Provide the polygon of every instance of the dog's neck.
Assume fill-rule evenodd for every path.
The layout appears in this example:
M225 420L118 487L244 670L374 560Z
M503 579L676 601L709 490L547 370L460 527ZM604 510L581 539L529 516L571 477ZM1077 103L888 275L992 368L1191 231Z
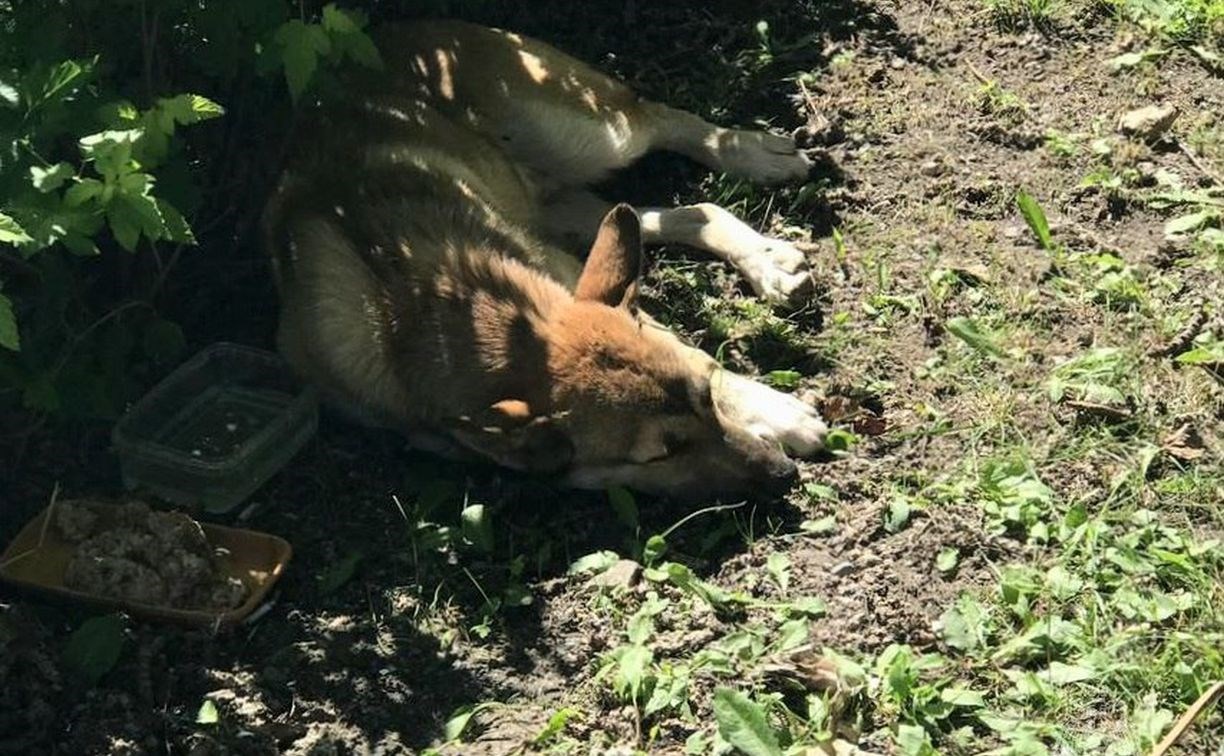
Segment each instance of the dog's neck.
M433 288L431 293L405 297L406 291L388 292L388 300L397 303L398 337L392 346L403 355L395 364L411 366L427 361L436 364L435 370L421 370L417 376L400 376L418 386L417 396L428 397L415 411L437 419L472 413L507 398L520 399L545 411L551 400L549 381L547 336L550 324L573 300L572 294L556 281L519 261L482 248L448 249L430 279L403 282L405 287ZM425 375L448 376L452 380L426 385L421 382ZM431 340L421 340L420 332L431 333Z

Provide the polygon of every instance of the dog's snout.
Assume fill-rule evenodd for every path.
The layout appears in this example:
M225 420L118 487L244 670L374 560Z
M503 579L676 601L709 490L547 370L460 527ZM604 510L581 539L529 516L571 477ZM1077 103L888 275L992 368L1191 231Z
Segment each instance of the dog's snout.
M790 491L798 477L798 467L793 461L782 455L778 455L777 457L769 461L766 467L766 477L764 483L764 490L771 496L780 496Z

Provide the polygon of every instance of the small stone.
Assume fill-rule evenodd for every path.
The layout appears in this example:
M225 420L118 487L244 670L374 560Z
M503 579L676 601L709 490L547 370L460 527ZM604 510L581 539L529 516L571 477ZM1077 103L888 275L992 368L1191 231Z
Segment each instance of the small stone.
M850 561L843 561L833 566L829 571L834 575L840 577L847 575L854 571L855 567L854 563Z
M889 65L892 69L896 70L900 70L905 68L906 64L905 60L899 57L895 57L890 61Z
M1178 109L1172 105L1151 105L1130 111L1122 115L1118 122L1118 130L1124 134L1139 137L1145 140L1153 140L1161 136L1169 128L1179 115Z
M603 572L591 579L591 583L600 587L611 588L619 587L628 589L636 585L640 578L642 569L641 565L632 560L622 559Z
M931 177L937 177L946 172L946 166L941 162L937 160L930 160L920 164L920 171L923 175Z

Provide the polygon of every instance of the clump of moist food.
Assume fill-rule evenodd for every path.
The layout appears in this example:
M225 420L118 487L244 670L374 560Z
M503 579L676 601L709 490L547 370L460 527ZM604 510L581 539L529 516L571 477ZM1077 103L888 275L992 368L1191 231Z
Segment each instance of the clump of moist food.
M153 511L141 501L117 505L77 500L57 503L55 510L55 523L63 537L77 545L63 580L68 587L95 594L148 604L194 610L222 611L238 607L247 596L246 588L240 580L223 575L217 567L224 550L211 546L198 522L181 513Z

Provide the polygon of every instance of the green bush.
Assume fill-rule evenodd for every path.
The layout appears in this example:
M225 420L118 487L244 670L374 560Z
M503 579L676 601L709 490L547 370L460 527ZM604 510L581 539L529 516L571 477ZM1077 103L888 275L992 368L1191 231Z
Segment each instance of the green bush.
M284 133L292 120L293 107L327 89L334 69L345 61L378 68L378 52L363 31L365 15L330 4L321 8L275 0L14 0L0 5L0 405L65 417L114 418L157 372L181 358L187 344L181 327L163 315L166 288L183 251L198 243L193 228L209 227L234 209L226 188L250 179L229 169L244 132ZM228 124L224 105L230 98L258 114Z

